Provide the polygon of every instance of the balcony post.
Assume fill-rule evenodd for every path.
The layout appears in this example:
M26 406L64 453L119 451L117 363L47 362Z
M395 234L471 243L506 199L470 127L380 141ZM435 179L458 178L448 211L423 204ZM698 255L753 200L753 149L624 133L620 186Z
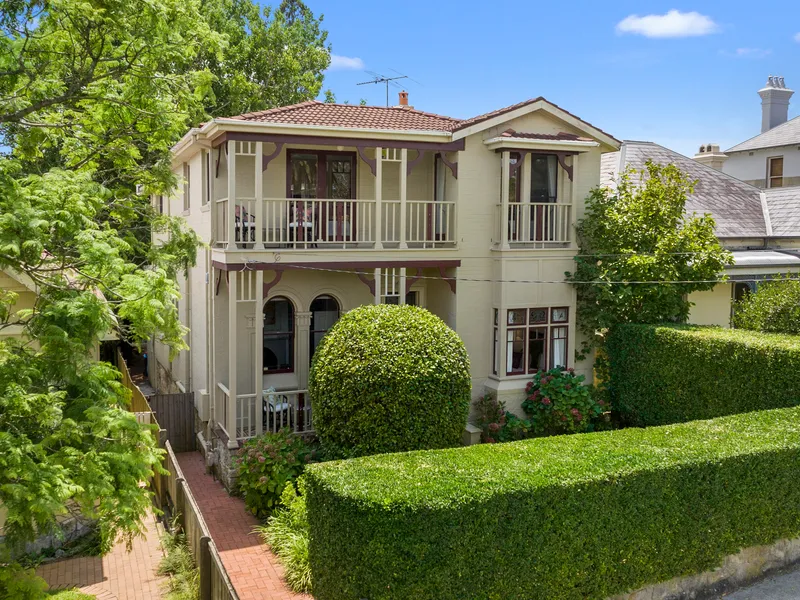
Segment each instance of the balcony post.
M235 165L236 145L235 141L230 140L226 142L227 146L227 190L228 200L227 207L228 217L227 248L230 249L236 248L236 237L235 233L236 227L235 211L236 207Z
M238 306L237 297L237 281L240 274L236 271L228 271L229 278L228 289L228 336L229 340L228 361L228 386L229 394L228 409L226 417L226 427L229 437L228 448L238 448L237 437L237 369L238 365L237 361L238 327L237 310Z
M375 210L376 225L375 230L375 249L382 249L382 174L382 148L377 146L376 151L375 180L375 199L376 203Z
M577 220L578 217L577 212L579 204L578 192L579 176L579 154L572 155L572 170L573 176L571 182L571 200L570 213L567 218L567 234L569 237L569 246L574 248L576 244L573 225Z
M263 328L264 322L263 315L264 293L263 287L264 275L264 270L256 270L255 327L254 360L255 393L256 397L255 407L256 435L261 435L263 428L263 400L262 396L263 384ZM259 160L256 161L257 169L260 164Z
M405 249L408 247L407 242L407 157L408 150L402 147L401 151L400 174L400 226L399 249Z
M406 305L406 294L407 276L406 267L401 267L399 277L399 305Z
M501 249L510 249L508 235L510 223L509 202L510 174L510 151L504 150L501 154L501 213L500 217L501 235L501 241L500 245Z
M256 143L256 150L254 168L254 172L255 180L254 184L255 196L255 250L260 250L264 249L264 241L263 237L265 232L264 219L263 184L263 173L262 169L263 155L263 142L260 141Z
M381 303L381 283L382 268L374 268L374 283L375 281L374 290L374 303L377 305Z

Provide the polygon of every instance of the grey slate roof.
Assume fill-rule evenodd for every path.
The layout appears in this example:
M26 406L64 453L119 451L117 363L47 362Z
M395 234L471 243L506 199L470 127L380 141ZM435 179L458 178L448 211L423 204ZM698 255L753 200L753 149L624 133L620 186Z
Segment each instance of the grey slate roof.
M785 188L774 188L763 190L768 210L773 236L798 236L800 232L800 187L787 187Z
M709 213L715 218L717 237L724 238L768 237L768 233L760 189L652 142L624 141L619 152L604 154L601 163L601 184L613 187L621 171L627 166L642 170L647 160L662 164L675 164L692 179L697 180L694 193L687 200L687 212L700 214ZM800 197L796 204L800 214ZM800 234L800 225L794 229Z
M793 145L800 145L800 116L792 119L767 131L737 145L725 151L727 153Z

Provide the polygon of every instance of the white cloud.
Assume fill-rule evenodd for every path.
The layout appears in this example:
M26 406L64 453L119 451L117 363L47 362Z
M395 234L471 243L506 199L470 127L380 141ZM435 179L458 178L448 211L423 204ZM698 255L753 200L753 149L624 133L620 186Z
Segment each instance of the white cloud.
M772 50L771 49L751 48L744 47L736 49L734 52L722 51L722 55L730 57L748 59L761 59L766 57L771 54Z
M365 66L364 62L359 57L350 57L331 54L331 61L329 67L330 70L363 70Z
M616 27L617 32L622 34L627 33L642 35L651 38L673 38L708 35L717 32L719 27L711 18L696 12L683 13L676 10L671 10L662 16L654 14L642 16L636 15L630 15L618 23Z
M798 32L794 37L794 41L800 43L800 32Z

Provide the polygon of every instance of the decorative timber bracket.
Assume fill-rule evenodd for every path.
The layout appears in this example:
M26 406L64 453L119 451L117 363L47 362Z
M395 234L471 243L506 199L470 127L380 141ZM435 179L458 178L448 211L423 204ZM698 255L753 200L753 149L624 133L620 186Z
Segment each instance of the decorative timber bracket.
M456 277L448 277L446 274L446 266L440 265L438 268L440 277L448 283L450 287L452 293L456 294L457 282Z
M282 278L283 271L283 269L275 270L275 277L269 282L263 282L263 296L265 299L269 297L269 294L272 288L273 288L279 283Z
M442 161L449 169L456 180L458 177L458 163L449 161L446 156L446 152L442 151L443 152L439 152L439 156L441 157Z
M511 149L505 148L494 150L497 152L509 151L513 154L519 154L519 159L511 168L511 173L516 172L522 164L527 154L550 155L556 155L559 164L568 176L570 181L573 181L573 166L566 163L567 156L573 156L577 154L576 152L550 151L546 150L525 149L515 148Z
M361 282L365 284L368 288L373 297L375 293L375 278L371 279L367 277L366 273L362 271L358 271L356 274Z
M280 154L284 145L283 142L275 142L275 149L271 154L262 156L262 172L267 170L268 164L275 158Z

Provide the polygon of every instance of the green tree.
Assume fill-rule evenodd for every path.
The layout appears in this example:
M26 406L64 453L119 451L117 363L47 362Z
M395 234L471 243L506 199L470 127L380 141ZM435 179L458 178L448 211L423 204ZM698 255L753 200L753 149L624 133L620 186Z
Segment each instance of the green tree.
M782 333L794 335L800 335L800 281L795 274L788 274L771 281L767 281L759 284L758 289L753 293L748 293L734 306L733 323L736 328L746 329L770 333Z
M202 0L202 12L213 30L224 36L227 43L222 53L211 48L198 54L198 64L214 74L213 93L206 100L206 112L213 117L225 117L310 100L317 96L322 88L324 72L330 64L330 47L326 44L327 32L321 28L323 17L316 18L301 0L283 0L278 9L262 8L253 0Z
M662 165L648 162L642 171L630 169L623 174L615 189L595 188L586 200L586 216L577 225L579 248L574 272L565 274L577 289L577 308L578 326L586 338L579 355L585 357L589 350L602 343L604 331L619 323L683 322L687 320L691 304L686 296L692 292L712 289L717 281L722 280L724 267L732 262L732 256L720 244L715 235L715 222L710 215L686 215L686 197L693 193L694 183L674 165Z
M0 328L21 327L21 338L0 337L0 504L6 509L5 540L10 549L52 528L70 500L99 522L105 545L121 537L128 541L141 531L141 519L150 505L150 493L142 485L157 467L160 455L150 431L125 410L129 396L112 365L92 360L92 353L109 330L135 343L155 335L175 352L184 347L185 329L177 318L176 272L194 263L198 239L181 221L154 213L146 197L150 193L170 194L176 183L170 167L170 147L185 132L188 121L203 112L202 100L212 82L210 72L193 69L200 47L206 54L221 48L221 40L200 15L198 0L14 0L0 4L0 137L9 150L0 160L0 268L27 282L38 292L34 307L15 311L13 293L0 296ZM151 230L166 241L157 246L150 243Z

